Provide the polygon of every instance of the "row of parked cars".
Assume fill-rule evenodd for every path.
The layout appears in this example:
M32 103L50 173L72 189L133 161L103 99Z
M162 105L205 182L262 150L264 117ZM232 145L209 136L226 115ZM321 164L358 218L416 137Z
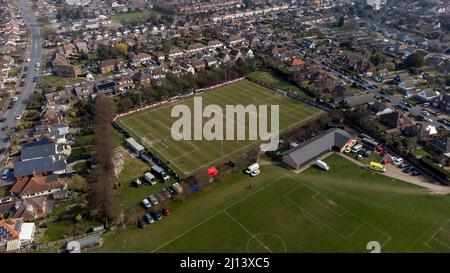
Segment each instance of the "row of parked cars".
M175 195L183 192L183 189L180 184L177 182L168 187L164 188L157 194L151 194L141 202L143 206L146 210L158 205L161 202L165 200L170 199ZM139 219L137 223L139 228L145 228L146 224L152 224L155 220L158 221L162 219L162 215L167 216L171 215L170 210L166 208L162 208L159 212L146 212L144 218L145 219ZM144 179L146 179L145 176L144 174Z
M409 164L399 157L391 156L388 155L388 157L392 165L398 168L403 169L403 172L408 173L409 173L413 176L417 176L420 174L415 168L415 167Z

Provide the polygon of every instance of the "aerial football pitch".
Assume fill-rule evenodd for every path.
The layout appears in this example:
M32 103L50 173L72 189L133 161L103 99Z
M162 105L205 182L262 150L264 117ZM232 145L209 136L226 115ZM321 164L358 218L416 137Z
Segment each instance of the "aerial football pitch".
M217 140L181 140L177 141L172 138L171 131L172 125L179 117L171 117L172 108L180 104L188 106L193 111L195 98L191 97L172 104L159 106L131 114L117 119L117 123L131 134L135 139L158 155L182 176L190 174L196 170L230 158L258 146L262 142L258 140ZM213 104L218 105L225 111L226 105L253 105L257 107L261 105L275 105L279 105L279 128L281 132L299 125L307 119L319 113L319 109L274 92L263 87L246 80L242 80L212 90L197 96L202 96L203 107ZM244 127L248 136L249 128L247 119ZM209 119L205 118L203 124Z
M298 175L278 165L261 165L261 175L253 177L237 172L232 174L223 181L214 183L187 197L185 202L173 202L169 205L173 214L143 229L134 226L108 234L104 239L103 247L94 251L103 252L228 252L251 253L320 252L370 252L378 249L382 252L450 252L450 200L448 196L434 195L422 188L381 175L360 167L337 154L324 159L331 168L326 172L313 166Z

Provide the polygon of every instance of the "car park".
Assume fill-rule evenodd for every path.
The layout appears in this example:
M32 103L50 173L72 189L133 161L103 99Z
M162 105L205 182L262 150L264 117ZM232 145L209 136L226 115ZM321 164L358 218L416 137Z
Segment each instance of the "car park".
M372 153L372 151L368 149L364 152L363 156L365 157L369 157Z
M138 227L142 229L146 227L146 226L145 222L141 219L140 218L137 222Z
M145 208L150 208L151 207L151 203L146 199L145 198L142 202Z
M10 171L10 169L9 168L5 168L4 170L3 168L2 175L2 179L5 180L9 177Z
M176 193L176 192L173 188L169 186L167 189L171 195L175 195Z
M144 175L144 181L149 184L151 185L155 185L157 183L155 178L154 175L149 172L146 172Z
M148 197L148 201L150 201L152 205L157 205L158 203L158 201L156 197L154 197L156 196L152 194Z
M145 218L148 224L153 224L154 222L154 220L150 213L145 213Z
M403 169L404 168L408 167L408 163L404 162L400 164L399 167Z

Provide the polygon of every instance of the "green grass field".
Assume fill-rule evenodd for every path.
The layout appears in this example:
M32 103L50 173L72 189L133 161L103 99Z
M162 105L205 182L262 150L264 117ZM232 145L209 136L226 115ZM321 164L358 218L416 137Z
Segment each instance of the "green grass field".
M209 141L205 140L175 141L171 136L171 126L178 118L171 118L171 109L177 104L184 104L193 109L193 97L174 104L155 107L120 118L116 121L137 139L170 163L168 164L182 175L186 175L198 169L243 152L256 146L261 141L253 140L225 141L215 140ZM203 95L203 107L210 104L216 104L225 109L226 105L276 105L280 105L280 119L279 124L280 130L286 130L296 126L320 111L308 105L275 93L247 80L243 80L232 84L218 88ZM246 131L248 136L248 121L247 119Z
M422 188L368 171L337 155L333 155L325 159L331 170L327 172L312 167L298 175L282 167L271 165L262 166L260 175L253 178L240 173L234 173L222 182L215 183L188 197L185 202L175 202L171 203L172 215L155 224L139 229L134 226L107 234L104 239L104 245L94 251L99 252L359 252L368 252L367 243L371 241L379 241L382 252L450 252L450 200L448 196L432 195Z
M255 71L249 74L249 78L264 82L264 83L269 84L276 88L287 89L285 90L290 90L297 93L297 94L306 98L311 98L306 93L301 90L296 86L284 80L280 77L275 74L276 73L265 71Z

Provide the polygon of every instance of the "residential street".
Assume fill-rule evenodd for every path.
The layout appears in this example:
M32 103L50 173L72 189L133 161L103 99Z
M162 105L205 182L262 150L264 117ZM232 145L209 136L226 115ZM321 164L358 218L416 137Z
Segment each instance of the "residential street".
M7 110L6 115L6 120L0 125L2 129L0 132L0 157L3 161L5 154L5 152L10 145L10 141L7 140L8 134L8 130L18 125L21 122L15 118L19 115L22 115L29 101L29 98L33 91L36 85L32 77L39 76L39 72L35 65L40 62L42 53L41 38L41 34L38 25L34 16L31 12L26 0L20 0L16 3L20 9L25 20L31 32L31 38L27 52L28 56L26 57L30 59L28 66L27 75L25 79L24 86L20 88L20 94L16 95L18 98L12 109Z

